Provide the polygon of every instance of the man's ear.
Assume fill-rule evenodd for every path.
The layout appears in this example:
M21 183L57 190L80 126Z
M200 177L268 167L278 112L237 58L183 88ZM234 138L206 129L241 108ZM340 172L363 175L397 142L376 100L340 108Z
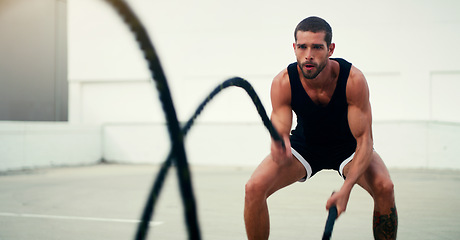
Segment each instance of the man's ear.
M335 43L331 43L328 50L329 50L329 57L332 56L333 53L335 49Z

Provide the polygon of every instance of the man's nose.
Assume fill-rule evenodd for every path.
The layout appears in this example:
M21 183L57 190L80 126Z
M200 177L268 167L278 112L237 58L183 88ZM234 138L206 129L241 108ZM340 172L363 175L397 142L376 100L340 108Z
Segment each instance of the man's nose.
M309 61L313 59L312 53L310 49L307 49L306 52L305 59Z

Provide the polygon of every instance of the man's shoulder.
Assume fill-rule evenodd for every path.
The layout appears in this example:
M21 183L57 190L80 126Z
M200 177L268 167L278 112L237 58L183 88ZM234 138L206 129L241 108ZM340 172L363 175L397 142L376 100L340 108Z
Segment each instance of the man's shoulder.
M350 72L349 75L349 79L347 80L353 84L366 82L365 76L364 75L361 70L360 70L356 67L355 66L351 66Z
M271 92L272 104L274 103L272 102L281 102L285 104L290 104L291 92L291 90L289 76L287 68L285 68L275 76L272 82L271 88Z
M369 92L368 85L366 79L364 75L359 69L354 66L352 66L350 70L350 72L346 88L347 96L348 101L354 102L358 100L368 99Z
M272 85L273 86L277 85L276 86L281 88L290 87L290 83L288 69L286 68L284 68L274 77Z

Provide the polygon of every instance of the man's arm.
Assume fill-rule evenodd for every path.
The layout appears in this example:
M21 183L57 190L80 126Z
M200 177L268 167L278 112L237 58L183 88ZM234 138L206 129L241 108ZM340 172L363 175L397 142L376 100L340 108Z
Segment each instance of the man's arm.
M372 127L372 117L369 99L369 89L364 75L356 68L352 67L348 81L346 90L348 105L348 119L350 129L357 142L355 154L346 174L346 179L340 191L333 195L329 200L326 206L327 210L333 204L337 205L339 215L345 211L350 193L353 187L369 166L371 159L373 150Z
M272 83L271 90L271 95L272 109L271 120L273 125L285 142L285 147L284 150L280 144L272 140L271 148L271 152L272 156L275 161L281 161L287 157L291 156L289 136L292 125L292 117L291 96L291 92L289 79L287 69L285 69L275 77Z

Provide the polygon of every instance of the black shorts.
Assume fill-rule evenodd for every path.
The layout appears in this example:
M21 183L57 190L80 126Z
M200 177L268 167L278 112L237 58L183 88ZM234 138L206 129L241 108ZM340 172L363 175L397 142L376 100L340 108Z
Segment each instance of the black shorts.
M303 164L306 170L306 176L300 180L302 182L312 177L313 175L322 170L327 169L335 170L344 178L343 174L343 170L346 165L354 158L355 145L340 145L332 147L315 146L317 147L308 146L302 141L297 141L297 139L291 136L291 151L295 158Z

